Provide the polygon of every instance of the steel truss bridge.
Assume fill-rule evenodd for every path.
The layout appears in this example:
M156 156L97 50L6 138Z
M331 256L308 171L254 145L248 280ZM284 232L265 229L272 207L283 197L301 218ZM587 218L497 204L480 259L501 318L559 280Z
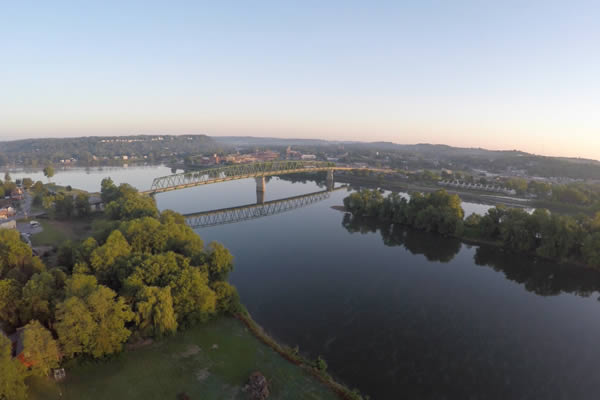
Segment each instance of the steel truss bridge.
M265 162L245 164L239 164L222 167L188 172L155 178L149 191L143 192L145 194L153 194L192 187L203 185L235 180L250 178L258 178L268 176L307 172L328 171L332 174L334 170L352 170L357 168L338 166L334 163L328 162L302 161L274 161L272 162ZM369 171L392 172L388 170L378 170L371 169Z
M333 191L343 190L347 189L347 185L331 190L326 190L298 196L256 204L251 204L235 207L184 215L187 225L193 228L211 227L221 225L240 222L269 216L282 213L307 206L328 199Z

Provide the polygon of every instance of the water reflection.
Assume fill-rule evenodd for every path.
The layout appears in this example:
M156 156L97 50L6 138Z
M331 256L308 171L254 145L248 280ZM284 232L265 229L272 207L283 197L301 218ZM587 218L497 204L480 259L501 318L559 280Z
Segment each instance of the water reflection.
M476 265L490 267L496 271L503 273L507 279L523 285L527 291L543 296L554 296L564 293L569 293L584 297L588 297L594 293L600 291L600 272L592 269L570 265L561 265L531 256L513 254L492 246L477 246L474 255L474 261ZM423 255L430 261L447 263L453 260L460 252L462 245L461 240L454 238L449 238L400 226L380 222L372 218L356 217L345 213L341 224L348 232L365 234L379 232L383 242L386 246L402 246L412 254Z
M333 192L346 189L345 185L331 190L320 191L298 196L294 196L266 202L262 199L255 204L249 204L236 207L224 208L213 210L187 214L184 215L187 224L191 227L195 229L242 222L254 219L266 217L290 211L308 206L325 200L329 198Z
M391 247L398 246L402 246L413 254L424 255L428 261L444 262L445 263L450 262L459 252L461 248L461 241L455 238L451 238L439 237L440 240L431 240L432 236L430 233L420 231L396 225L382 223L372 218L359 217L355 217L350 214L345 214L343 219L342 224L346 230L352 233L358 232L362 234L379 232L385 245Z
M544 260L529 256L517 256L490 246L482 246L477 248L474 258L476 265L491 267L496 271L502 272L507 279L524 285L527 290L541 296L554 296L564 293L569 293L584 297L587 297L600 290L600 272L589 268L570 265L560 265Z

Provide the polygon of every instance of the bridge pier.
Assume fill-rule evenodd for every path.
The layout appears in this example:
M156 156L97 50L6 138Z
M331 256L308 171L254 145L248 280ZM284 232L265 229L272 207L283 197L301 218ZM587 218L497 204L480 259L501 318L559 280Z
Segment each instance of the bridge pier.
M264 175L261 177L255 177L256 185L257 204L263 204L265 199L266 184Z
M326 184L327 188L328 191L332 191L334 188L334 171L333 169L329 169L327 172Z

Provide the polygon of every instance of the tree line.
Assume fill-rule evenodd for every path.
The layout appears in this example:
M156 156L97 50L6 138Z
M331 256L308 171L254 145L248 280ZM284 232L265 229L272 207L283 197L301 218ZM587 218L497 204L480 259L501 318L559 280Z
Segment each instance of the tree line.
M242 310L237 292L226 280L233 267L233 257L223 245L214 242L206 246L200 237L186 225L181 215L169 210L159 212L152 197L142 196L127 183L116 187L110 179L102 181L102 198L107 201L105 221L100 224L92 236L82 241L65 243L58 251L56 267L47 267L20 238L18 232L11 230L0 230L0 322L7 333L22 327L24 342L23 360L12 359L11 342L0 333L0 398L19 400L27 397L25 379L31 374L46 375L65 359L99 359L109 357L122 351L124 343L137 341L143 338L161 338L224 313L236 313Z
M156 162L167 159L175 155L181 156L221 150L222 146L206 135L183 135L179 136L167 135L156 136L144 135L137 136L111 137L50 138L46 139L28 139L4 142L0 142L0 166L17 164L35 167L41 167L64 160L72 158L86 165L102 164L115 157L121 159L123 155L132 156L150 162Z
M534 253L539 256L560 261L570 261L585 264L594 268L600 268L600 212L593 217L584 215L574 216L560 215L544 209L537 209L531 214L522 209L499 206L489 209L485 215L472 214L465 219L460 198L456 195L451 195L442 190L427 194L413 193L408 200L396 193L392 193L385 197L379 190L362 190L353 193L344 199L344 206L353 216L367 216L391 223L409 226L417 229L456 237L493 243L515 252Z

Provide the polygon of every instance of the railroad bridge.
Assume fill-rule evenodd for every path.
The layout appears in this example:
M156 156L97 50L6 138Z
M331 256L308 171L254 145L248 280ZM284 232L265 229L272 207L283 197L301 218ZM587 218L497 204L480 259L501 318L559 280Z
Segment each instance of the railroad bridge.
M192 171L155 178L152 184L151 189L141 193L153 195L159 193L216 183L251 178L256 178L257 198L260 203L261 195L264 202L265 182L265 177L270 176L321 171L327 171L327 189L333 189L334 185L333 171L348 171L358 169L352 167L342 166L329 162L301 161L274 161L268 162L242 164ZM390 173L394 171L381 169L365 169L374 172Z

